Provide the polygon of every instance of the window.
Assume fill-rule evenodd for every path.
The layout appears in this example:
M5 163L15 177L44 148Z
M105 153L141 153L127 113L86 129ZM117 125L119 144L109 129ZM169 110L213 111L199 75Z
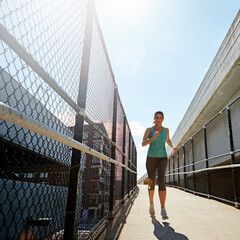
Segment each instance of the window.
M98 131L94 131L94 136L92 137L96 138L100 138L101 135L100 134Z
M83 140L89 139L88 138L88 131L83 131Z
M89 198L89 205L92 206L97 206L99 201L99 196L97 195L90 195Z
M97 181L91 181L90 184L90 190L93 191L97 191L99 188L99 182Z
M95 177L99 176L99 169L98 168L94 168L92 169L91 170L91 177Z
M94 156L92 156L92 163L95 164L96 164L100 162L99 160L100 159Z
M100 141L94 141L93 144L93 149L99 151L100 151L102 146L102 142Z

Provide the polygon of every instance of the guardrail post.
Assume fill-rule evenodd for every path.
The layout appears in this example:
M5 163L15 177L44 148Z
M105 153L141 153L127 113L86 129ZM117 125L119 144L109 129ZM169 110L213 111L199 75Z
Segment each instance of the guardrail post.
M74 149L73 150L71 162L71 166L69 180L68 196L67 201L67 207L65 220L64 239L76 239L77 237L76 213L77 207L78 189L82 182L79 182L80 166L81 155L81 151ZM81 69L79 89L78 94L78 106L85 109L87 88L89 68L90 58L91 44L93 24L94 12L94 0L88 0L87 10L85 28L83 48ZM74 139L82 143L82 137L84 121L84 116L80 115L76 115L76 121L74 131Z
M175 171L174 160L174 154L172 155L172 159L173 173L173 185L175 186L176 185L175 182L175 174L174 176Z
M235 164L236 163L235 160L234 152L233 135L232 130L231 115L230 108L228 105L227 110L227 116L228 124L229 140L231 155L231 164ZM238 208L239 208L240 201L239 200L237 185L237 177L235 168L232 168L232 178L234 193L235 207Z
M133 151L134 149L133 140L132 138L132 142L131 157L131 163L132 163L130 167L131 170L133 170L133 165L132 167L133 162L133 158L134 156ZM130 179L131 177L130 184L130 191L132 194L133 186L133 175L131 171L130 174Z
M134 164L136 168L135 170L137 173L137 150L135 145L135 164ZM135 178L135 189L137 185L137 174L134 174Z
M183 145L183 159L184 173L184 191L186 191L186 175L185 172L186 174L186 169L185 165L186 165L185 150L185 145Z
M133 166L132 164L131 166L131 170L134 170L134 166L133 168L135 156L135 145L133 139L132 140L132 147L133 145L132 150L132 162ZM131 191L133 191L134 187L134 175L131 171Z
M124 167L122 170L122 194L121 192L122 203L124 203L125 189L125 174L126 170ZM123 123L123 148L122 150L125 155L125 150L126 134L126 116L124 116ZM126 156L122 155L122 162L125 166L125 157Z
M209 163L207 159L208 159L208 155L207 142L207 137L206 126L203 127L204 135L204 141L205 153L206 165L207 170L209 168ZM207 193L209 199L210 197L210 181L209 172L208 170L206 171L207 181Z
M111 163L111 168L110 187L109 204L109 208L110 214L108 218L110 220L112 220L114 217L113 213L114 203L115 182L115 164ZM115 85L114 91L114 95L113 112L113 116L112 135L112 141L116 143L116 132L117 114L117 104L118 90L116 86ZM116 148L113 144L112 146L111 158L114 159L115 159L116 155Z
M193 186L194 194L196 194L196 184L195 171L194 173L195 169L195 164L194 155L194 151L193 138L191 138L191 142L192 154L192 162L193 166L192 164L193 176Z
M131 138L131 133L129 130L129 149L128 158L131 162L131 151L132 145L131 147L132 144L131 143L132 139L131 141L132 136ZM128 171L128 197L130 197L130 184L131 180L130 175L130 171ZM128 166L131 170L131 165L129 161L128 164Z
M180 165L179 160L179 149L177 152L177 156L178 170L178 189L180 186L180 173L179 175L180 172L180 168L179 170Z
M130 138L130 144L131 148L130 149L130 153L129 160L130 160L129 164L129 168L132 169L132 163L131 165L132 161L132 146L133 148L132 143L132 138ZM132 176L130 170L129 173L129 189L128 194L130 195L128 195L130 198L131 188L132 190L131 186Z
M169 184L171 181L171 177L170 176L171 172L170 174L171 169L170 162L170 158L167 160L169 160L168 163L168 167L169 173L168 180Z

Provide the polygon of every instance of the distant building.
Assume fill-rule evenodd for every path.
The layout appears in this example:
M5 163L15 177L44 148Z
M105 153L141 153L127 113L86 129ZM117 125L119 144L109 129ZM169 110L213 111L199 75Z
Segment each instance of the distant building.
M85 167L82 180L82 200L81 219L81 223L90 223L100 219L108 212L109 201L110 185L110 178L111 164L105 161L100 161L97 157L82 153L82 160L85 164ZM111 152L111 144L97 131L92 127L88 125L84 125L83 140L83 144L87 145L87 146L92 148L105 155L110 156ZM97 126L99 128L107 135L104 125L102 123L98 123Z

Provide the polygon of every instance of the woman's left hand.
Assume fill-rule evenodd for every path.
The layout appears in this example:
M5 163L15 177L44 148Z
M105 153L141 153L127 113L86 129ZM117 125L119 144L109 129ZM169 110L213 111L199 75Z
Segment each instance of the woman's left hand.
M174 152L177 152L179 150L175 147L173 148Z

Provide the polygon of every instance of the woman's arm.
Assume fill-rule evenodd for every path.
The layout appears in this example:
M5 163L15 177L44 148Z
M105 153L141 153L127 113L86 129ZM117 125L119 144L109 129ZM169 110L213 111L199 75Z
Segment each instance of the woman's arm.
M174 147L170 139L169 134L169 129L167 128L166 127L167 139L166 141L168 145L172 148L173 148L174 152L177 152L179 150L175 147Z
M151 132L152 128L147 128L144 135L142 142L142 145L143 147L147 145L153 141L160 133L161 132L156 131L153 137L149 139L149 136Z

